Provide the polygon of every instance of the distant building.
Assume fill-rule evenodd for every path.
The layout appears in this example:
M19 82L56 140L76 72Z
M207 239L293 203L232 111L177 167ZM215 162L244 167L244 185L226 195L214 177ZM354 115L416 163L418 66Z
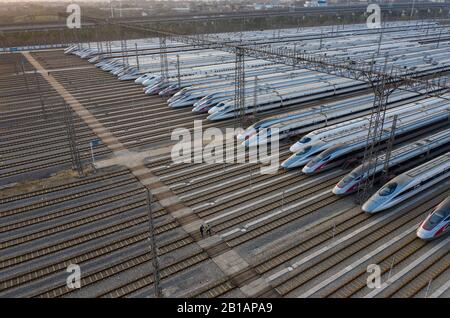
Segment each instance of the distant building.
M309 1L309 0L305 2L304 7L323 7L327 6L327 0L313 0Z
M179 12L189 12L191 11L190 7L175 7L171 9L172 11Z
M273 0L267 3L254 3L253 6L254 10L265 10L277 8L283 8L286 6L282 4L277 0Z

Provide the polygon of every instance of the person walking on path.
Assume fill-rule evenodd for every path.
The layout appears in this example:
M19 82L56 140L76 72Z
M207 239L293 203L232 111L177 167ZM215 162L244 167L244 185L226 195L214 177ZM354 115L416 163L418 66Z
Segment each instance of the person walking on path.
M200 226L200 232L202 239L204 237L204 233L205 227L203 224Z
M211 236L211 228L207 223L206 228L206 232L208 236Z

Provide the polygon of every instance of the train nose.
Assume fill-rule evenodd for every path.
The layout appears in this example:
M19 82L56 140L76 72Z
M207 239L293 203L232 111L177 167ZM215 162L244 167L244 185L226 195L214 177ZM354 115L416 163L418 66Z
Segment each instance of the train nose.
M428 239L432 238L432 234L428 231L422 228L424 227L420 226L419 227L416 233L417 237L418 237L423 240L430 240Z
M245 133L239 133L236 137L237 140L241 142L243 142L245 139Z
M290 163L289 165L288 159L286 160L285 161L281 163L281 166L286 169L289 169L290 167Z
M364 212L371 213L376 213L380 211L381 211L380 203L378 201L371 198L369 198L369 200L364 203L362 207L362 209Z
M207 120L217 120L221 119L220 116L216 113L211 113L207 116Z
M301 166L303 162L296 157L296 155L294 155L290 157L283 162L282 162L281 166L284 168L288 169L295 168Z
M246 140L245 140L243 144L247 147L252 147L256 146L260 143L265 141L266 138L263 138L257 135L254 135L252 136Z
M200 113L204 113L208 111L208 108L206 104L199 104L195 105L194 103L194 106L192 110L192 112Z
M344 188L342 188L337 185L336 184L332 191L334 193L332 194L338 195L342 195L346 193L346 189Z
M213 107L208 110L208 111L209 114L213 114L217 112L218 110L219 112L219 108L216 106Z
M307 165L303 167L302 172L306 174L313 174L316 170L316 165L309 166Z
M240 141L244 141L249 139L258 132L253 128L249 129L251 130L246 130L246 131L238 135L237 138Z
M296 153L297 152L301 149L301 146L297 143L293 143L295 144L291 145L290 149L289 147L290 152Z
M180 101L176 100L178 101L175 101L169 104L169 107L174 108L178 108L183 106L183 105Z

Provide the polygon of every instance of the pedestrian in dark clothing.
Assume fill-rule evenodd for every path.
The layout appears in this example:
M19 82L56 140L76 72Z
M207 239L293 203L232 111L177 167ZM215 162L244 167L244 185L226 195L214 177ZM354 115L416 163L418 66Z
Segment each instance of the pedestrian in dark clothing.
M202 239L204 236L204 232L205 228L203 224L200 226L200 232Z

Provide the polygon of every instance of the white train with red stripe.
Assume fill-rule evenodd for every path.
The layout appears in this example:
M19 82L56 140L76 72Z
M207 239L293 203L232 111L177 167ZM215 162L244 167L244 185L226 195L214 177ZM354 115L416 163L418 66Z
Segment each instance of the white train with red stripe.
M435 208L421 224L417 231L417 236L424 240L431 240L446 234L450 233L450 196L449 196Z

